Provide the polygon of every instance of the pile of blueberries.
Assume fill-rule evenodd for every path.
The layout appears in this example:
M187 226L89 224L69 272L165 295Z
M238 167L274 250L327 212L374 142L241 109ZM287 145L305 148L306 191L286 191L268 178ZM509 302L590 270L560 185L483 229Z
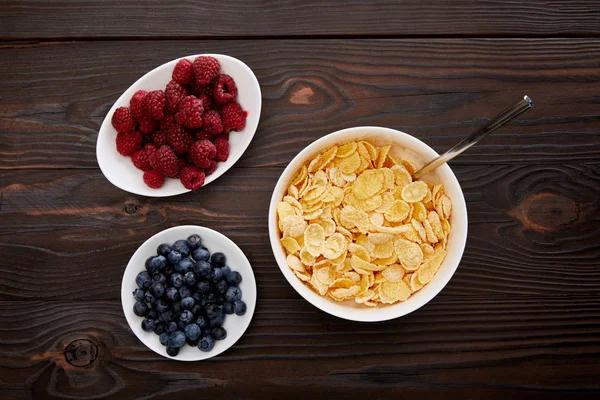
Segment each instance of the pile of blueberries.
M133 310L136 315L144 318L141 324L143 330L157 334L162 345L166 346L166 352L171 356L176 356L184 345L197 346L201 351L208 352L213 349L215 340L224 340L228 332L222 326L227 314L245 315L247 306L241 299L242 293L239 287L242 277L237 271L233 271L226 264L226 257L222 252L211 253L203 245L199 235L193 234L185 240L178 240L170 246L162 243L157 249L157 255L149 257L145 263L146 270L139 273L136 278L138 288L134 290L133 295L136 301Z

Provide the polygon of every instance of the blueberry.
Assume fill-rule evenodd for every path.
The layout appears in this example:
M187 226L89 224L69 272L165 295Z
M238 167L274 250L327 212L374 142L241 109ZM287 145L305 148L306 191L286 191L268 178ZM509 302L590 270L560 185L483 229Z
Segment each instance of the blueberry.
M220 294L225 294L228 289L228 285L226 281L224 280L218 280L220 281L216 282L214 289L215 293Z
M171 305L171 307L172 311L177 314L178 314L183 310L180 302L176 302Z
M228 288L225 294L225 297L228 302L234 302L241 299L242 295L242 292L240 288L235 286L233 286Z
M229 266L225 266L221 268L223 275L224 279L230 272L231 274L231 268Z
M194 250L198 248L201 245L202 241L200 236L196 234L193 234L187 238L187 242L190 249L190 250Z
M226 258L224 254L221 252L217 252L212 254L211 259L211 263L214 267L219 268L225 266L226 262Z
M181 307L185 310L190 310L194 307L195 303L195 300L191 297L186 297L181 299Z
M195 275L194 272L190 271L186 273L184 277L184 282L190 287L195 285L197 280Z
M211 334L215 340L221 340L225 339L227 335L227 331L222 327L216 327L211 329Z
M160 283L164 285L165 285L167 280L165 275L157 272L152 275L152 279L154 283Z
M186 342L189 346L194 347L198 346L197 345L198 340L193 340L189 339L186 335Z
M150 304L153 305L156 301L157 300L155 296L150 293L150 291L147 291L145 295L145 301Z
M179 252L175 250L173 250L168 254L167 258L171 265L176 265L180 262L182 258L182 254Z
M222 326L225 320L226 315L220 310L218 315L214 318L212 318L209 320L209 324L211 328L218 327Z
M224 294L220 294L216 296L215 304L216 303L218 305L223 305L226 301Z
M166 349L167 354L172 357L174 357L178 355L180 349L179 348L167 346Z
M160 335L165 332L165 324L163 323L157 323L155 327L154 332L156 335Z
M185 334L181 331L176 331L172 333L171 333L168 340L168 345L171 347L175 347L179 348L184 346L185 344Z
M182 287L183 285L183 278L181 274L177 273L173 273L170 278L170 282L173 287L178 288Z
M169 333L165 332L164 332L159 335L159 342L164 346L166 346L168 341L169 335Z
M206 315L209 319L215 318L218 314L220 311L219 307L213 304L210 304L205 307L205 311Z
M186 325L190 323L191 322L193 318L193 314L189 310L185 310L179 314L179 321Z
M155 298L159 298L163 296L165 291L165 287L160 283L155 283L150 286L149 291Z
M200 246L192 252L192 257L196 262L199 261L208 261L210 257L210 252L204 247Z
M168 287L165 292L166 297L169 301L176 302L174 301L179 301L180 297L178 289L174 287Z
M182 299L186 297L191 297L192 293L192 289L184 286L179 289L179 293Z
M200 337L201 333L201 330L199 326L193 323L186 326L185 325L184 331L186 336L191 340L196 340Z
M223 305L223 309L224 313L230 315L234 313L234 307L232 302L225 302Z
M163 273L166 277L170 277L175 271L173 266L169 264L165 269L166 270L162 271Z
M159 313L163 313L168 310L169 306L167 302L163 299L159 299L154 305L155 308Z
M141 324L142 329L147 332L151 332L154 331L155 327L155 323L154 320L148 319L147 318L143 320Z
M192 315L193 313L195 317L196 316L200 315L203 311L203 307L198 304L195 304L193 308L191 309Z
M200 277L202 278L206 278L210 277L212 270L212 268L209 262L202 260L196 262L193 269L196 274Z
M213 293L209 293L205 295L206 304L215 304L216 300L216 295Z
M206 352L208 352L212 350L214 346L214 340L212 336L211 335L207 335L202 337L198 343L198 347L201 351Z
M171 246L173 250L174 251L178 251L184 257L188 257L190 254L190 247L186 240L178 240Z
M134 304L133 309L134 313L138 316L145 316L148 311L148 307L146 303L141 301L139 301Z
M156 310L154 309L150 309L145 316L145 317L149 319L156 320L158 318L158 314Z
M136 277L136 283L140 288L145 290L149 288L152 283L151 274L147 271L141 271Z
M164 257L167 257L170 252L172 251L171 247L167 244L162 244L158 246L157 251L158 254Z
M215 282L220 280L224 277L223 276L221 268L213 268L211 273L210 275L210 279Z
M152 273L156 272L157 271L161 271L165 269L167 265L167 261L165 257L161 255L153 257L150 261L148 271Z
M176 331L178 328L177 323L173 321L169 322L168 322L165 327L165 331L168 333L172 333Z
M196 284L196 288L199 293L208 293L211 289L211 285L209 281L207 280L201 280Z
M247 307L244 301L240 300L238 300L234 302L234 311L236 315L241 316L245 314L247 310Z
M133 292L134 299L137 301L143 301L145 297L145 291L139 288L136 288Z
M240 282L241 284L242 278L238 271L233 271L228 274L227 273L226 279L228 283L235 285L239 285Z
M145 269L151 273L153 273L154 270L153 269L151 266L151 262L154 257L155 256L150 256L152 257L148 257L145 262Z
M167 311L162 312L159 317L161 319L165 322L168 323L174 320L175 316L175 314L174 312L170 310L165 310Z
M202 295L200 293L193 291L195 292L193 292L191 297L194 298L195 302L197 303L202 299Z
M192 271L193 268L195 264L194 263L191 259L187 258L182 258L180 262L179 263L175 265L175 270L180 273L182 274L186 274L187 272Z
M181 321L177 321L178 329L179 330L183 331L183 330L187 324L186 323Z
M204 317L200 316L201 317L198 317L195 323L202 329L207 328L208 326L208 322Z

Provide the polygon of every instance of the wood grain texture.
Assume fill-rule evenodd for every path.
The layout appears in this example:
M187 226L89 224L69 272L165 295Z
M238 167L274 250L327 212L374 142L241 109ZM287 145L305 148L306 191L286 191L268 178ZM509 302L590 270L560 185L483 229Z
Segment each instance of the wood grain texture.
M254 41L179 41L6 44L0 49L4 56L0 73L6 83L0 103L0 169L47 168L96 168L95 143L100 124L115 100L135 80L159 64L186 54L209 52L227 53L243 60L256 72L263 94L263 110L258 132L239 166L283 166L313 140L338 129L362 125L387 126L405 131L423 140L439 151L445 150L526 93L536 101L535 107L455 160L454 165L525 163L552 165L559 163L583 163L597 161L600 148L597 132L600 128L599 99L600 39L517 39L507 40L467 39L437 40L289 40L261 41L259 53Z
M144 1L64 1L42 2L30 0L13 0L0 5L0 39L108 37L182 37L195 38L251 36L255 37L276 36L323 36L338 35L365 36L382 35L387 37L403 35L464 35L487 36L492 35L519 36L596 35L600 34L600 5L595 0L528 0L495 1L491 0L438 0L368 1L346 0L333 2L292 0L275 1L269 0L254 1L232 0L215 2L208 1L165 2L156 0Z

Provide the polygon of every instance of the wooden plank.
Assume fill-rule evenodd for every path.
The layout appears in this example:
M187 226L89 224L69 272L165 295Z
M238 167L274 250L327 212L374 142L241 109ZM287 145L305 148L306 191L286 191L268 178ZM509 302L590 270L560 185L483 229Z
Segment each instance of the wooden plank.
M263 93L263 111L258 132L239 166L282 166L313 140L338 129L362 125L388 126L411 133L442 152L524 94L530 95L537 104L534 108L454 161L454 165L525 163L546 164L590 162L596 160L600 147L597 133L600 127L598 111L600 39L431 40L289 40L261 41L259 52L255 41L174 41L5 44L2 48L4 62L0 64L0 73L5 83L0 103L0 169L45 168L96 168L95 143L99 126L112 104L128 86L147 71L162 63L186 54L209 52L228 53L245 61L257 74Z
M394 321L372 324L353 323L332 317L317 310L303 300L273 300L262 297L248 332L230 350L207 362L185 363L167 360L146 349L129 330L119 302L73 301L0 302L0 322L1 390L18 398L96 397L117 398L190 398L194 397L229 398L234 394L244 398L271 398L282 392L296 393L291 398L328 396L387 397L392 393L411 399L433 394L448 398L481 397L503 400L508 394L522 398L561 398L575 391L583 399L600 393L597 375L600 358L600 302L597 296L552 297L548 296L452 297L441 295L419 311ZM65 351L72 342L87 350L78 361L90 365L78 367L66 362Z
M347 0L332 2L292 0L247 2L242 0L212 2L208 1L195 1L175 4L157 0L143 1L64 1L42 2L30 0L14 0L0 5L0 39L121 37L180 37L195 38L218 37L313 36L342 35L349 36L452 35L487 36L491 35L518 36L600 35L600 5L595 0L516 0L509 3L487 0L425 0L413 0L394 2L384 0L370 1Z
M234 168L214 183L197 192L166 199L154 199L131 195L114 187L97 171L49 170L7 171L0 174L1 187L0 264L0 300L115 300L120 298L121 277L128 260L140 244L153 234L174 225L197 224L221 231L237 243L248 256L256 274L260 295L270 299L298 299L297 295L283 277L274 259L269 242L267 222L270 196L282 169L276 168ZM600 234L600 204L596 192L600 179L600 164L589 165L545 166L520 165L460 166L454 168L464 191L469 212L469 237L461 265L444 293L454 296L481 295L597 294L600 286L597 239Z

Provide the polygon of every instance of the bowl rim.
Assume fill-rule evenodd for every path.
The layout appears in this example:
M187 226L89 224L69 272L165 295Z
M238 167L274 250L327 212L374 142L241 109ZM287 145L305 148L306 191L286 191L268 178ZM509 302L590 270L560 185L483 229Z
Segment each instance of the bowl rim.
M111 133L109 129L113 129L111 123L111 117L117 108L129 103L129 98L138 90L146 90L140 87L149 76L168 68L172 68L182 59L192 60L199 56L209 56L217 58L222 65L224 60L228 63L235 64L243 70L251 79L249 83L257 90L258 99L254 99L254 105L256 109L247 120L246 128L240 132L249 138L244 149L237 155L228 159L227 163L232 162L227 168L217 168L214 173L207 177L203 187L215 181L235 165L247 150L256 134L262 110L262 92L257 78L252 69L242 61L229 55L213 53L205 53L184 56L171 60L159 65L145 73L129 86L115 101L105 116L99 129L96 141L96 159L99 167L105 178L113 185L120 189L133 194L151 197L170 197L192 192L182 186L166 192L164 186L158 189L147 188L143 191L128 188L112 174L105 172L109 170L108 160L100 154L104 151L101 138ZM222 71L227 74L232 71ZM113 152L117 150L112 146Z
M454 221L452 229L455 250L450 258L450 251L443 264L452 261L445 269L447 277L440 281L437 286L426 296L420 296L417 301L410 301L372 308L351 308L316 293L296 277L287 265L284 251L280 243L276 212L277 204L282 200L284 187L288 184L296 170L305 162L320 151L333 144L322 145L336 137L341 137L339 143L360 139L347 137L353 135L370 134L374 136L385 135L402 138L408 145L404 147L413 151L426 159L435 157L439 155L434 149L419 139L405 132L389 128L374 126L358 126L343 129L330 133L314 141L297 154L287 165L281 174L275 186L270 202L268 220L270 244L278 266L288 282L304 299L317 308L329 314L343 319L361 322L379 322L398 318L408 314L420 308L436 297L439 293L448 283L456 271L463 255L466 243L468 230L468 218L466 204L461 185L452 170L447 163L437 168L437 172L442 171L446 176L444 183L445 188L449 187L446 180L450 182L453 188L458 194L458 198L452 198L453 206L453 214L458 213L464 217L458 225ZM351 309L355 312L348 313Z
M143 345L157 354L173 360L189 362L205 360L216 356L226 351L234 345L246 332L252 320L255 311L258 296L255 276L251 265L245 254L233 240L218 231L206 227L195 225L179 225L162 230L151 236L142 243L131 256L125 269L121 281L121 305L125 318L130 329L137 338ZM242 298L247 306L247 313L238 318L244 318L245 323L238 332L238 336L229 342L229 344L218 349L206 353L198 351L199 358L189 359L185 359L169 356L164 350L164 354L159 351L147 342L147 338L139 336L148 332L141 332L133 327L133 323L137 323L141 317L136 316L131 309L126 309L125 298L132 298L130 283L126 283L125 278L131 268L136 274L145 270L142 264L139 268L133 264L133 260L141 257L143 259L147 258L145 254L141 254L149 244L149 243L155 239L177 231L192 231L202 236L208 234L218 238L231 245L231 249L245 260L248 268L244 271L242 283L247 282L253 289L254 296ZM228 329L228 335L226 339L232 337Z

